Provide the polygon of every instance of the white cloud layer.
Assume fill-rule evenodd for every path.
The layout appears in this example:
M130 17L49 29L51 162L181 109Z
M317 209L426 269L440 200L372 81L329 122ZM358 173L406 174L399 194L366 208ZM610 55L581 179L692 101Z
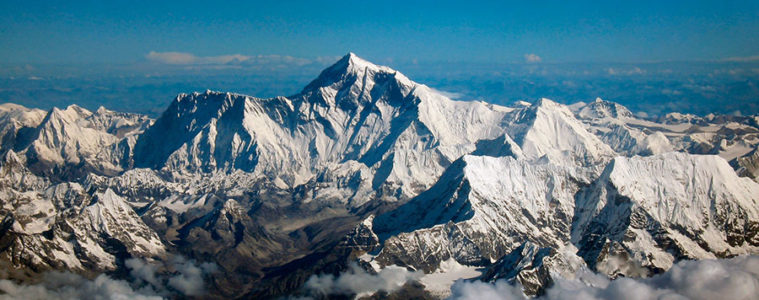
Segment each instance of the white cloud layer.
M151 51L144 57L148 60L157 63L173 65L286 65L301 66L313 63L314 61L308 59L282 55L262 55L250 56L239 54L235 54L215 56L197 56L191 53L181 52L161 52ZM320 57L316 59L317 64L328 59ZM337 60L331 60L332 63Z
M462 100L462 99L464 96L465 95L461 93L444 91L435 89L430 87L430 89L450 99L455 100Z
M399 289L407 282L413 280L417 280L424 275L422 272L412 272L404 268L396 266L387 266L376 274L371 274L365 271L353 263L347 271L336 277L330 274L322 275L314 275L309 278L305 285L306 289L313 291L322 295L369 295L379 291L393 292Z
M753 56L735 57L731 57L723 59L722 61L729 62L759 62L759 55L755 55Z
M204 64L219 64L240 63L251 59L251 57L238 54L217 56L210 56L200 57L190 53L180 52L159 52L151 51L145 56L149 60L155 62L167 64L181 65Z
M91 281L79 275L70 273L56 272L51 272L44 275L42 282L35 285L20 285L8 280L0 280L0 290L5 294L0 294L0 299L26 299L30 300L57 299L150 299L161 299L163 298L150 288L135 289L126 281L113 279L106 275L102 274Z
M628 69L622 68L614 68L610 67L606 69L607 74L612 76L617 75L641 75L646 74L646 70L641 69L641 68L636 66Z
M574 280L558 278L541 299L590 299L622 299L643 300L666 299L732 299L741 300L756 299L759 294L759 256L744 256L730 259L718 260L683 261L675 265L665 273L644 279L621 278L614 280L604 279L601 275L583 275ZM470 282L460 281L453 285L451 299L473 299L496 300L526 299L519 288L499 280L494 284L480 282ZM589 276L595 278L588 280Z
M531 54L525 54L524 57L526 62L531 63L537 63L542 61L542 58L539 56L535 54L529 53Z
M0 280L0 300L11 299L112 299L116 300L121 299L161 299L165 297L184 296L201 296L206 292L204 278L209 274L217 271L217 265L210 263L196 264L195 260L188 260L182 257L176 257L167 264L148 263L138 259L130 259L125 261L130 277L125 280L113 279L107 275L102 274L91 280L76 274L65 272L49 272L44 275L41 282L33 285L18 284L9 280Z
M210 263L204 263L197 265L191 260L187 260L182 257L177 257L174 261L173 267L175 270L176 274L168 279L167 285L184 295L191 296L203 295L205 292L204 276L217 271L217 265Z

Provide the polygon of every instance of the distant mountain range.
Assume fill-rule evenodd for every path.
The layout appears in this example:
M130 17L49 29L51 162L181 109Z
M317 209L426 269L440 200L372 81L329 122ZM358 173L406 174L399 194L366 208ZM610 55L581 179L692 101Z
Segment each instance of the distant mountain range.
M515 283L527 296L542 295L559 277L568 278L581 271L591 271L610 277L648 277L666 271L681 260L725 258L759 253L759 116L669 114L655 120L639 118L622 105L603 100L565 105L547 99L504 106L478 101L456 101L387 67L374 65L350 53L328 68L296 95L264 99L214 91L178 95L158 118L101 109L92 112L76 105L44 111L7 103L0 105L0 261L2 278L33 285L52 271L68 271L91 279L102 273L160 297L191 296L214 298L263 298L284 296L438 298L448 296L454 280L462 278ZM343 275L359 273L384 279L387 274L403 274L400 284L360 289L337 288ZM204 280L202 292L177 283L187 260L211 267L191 269Z

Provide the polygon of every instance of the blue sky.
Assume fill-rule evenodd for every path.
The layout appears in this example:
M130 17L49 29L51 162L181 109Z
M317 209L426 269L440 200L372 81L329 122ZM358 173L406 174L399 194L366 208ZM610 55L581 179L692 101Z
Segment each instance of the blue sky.
M1 0L0 7L0 63L129 63L146 61L149 53L179 52L201 57L240 54L244 56L275 55L309 58L341 56L350 50L372 61L387 62L407 60L454 62L524 62L528 56L546 62L626 62L716 60L759 55L759 1L629 1L625 3L611 3L616 1L381 1L240 1L161 1L31 1Z

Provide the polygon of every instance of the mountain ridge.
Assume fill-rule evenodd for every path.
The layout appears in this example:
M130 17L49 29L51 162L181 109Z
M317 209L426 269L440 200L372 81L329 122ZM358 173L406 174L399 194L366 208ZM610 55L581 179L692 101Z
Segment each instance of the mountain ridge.
M699 259L757 253L759 184L748 177L759 141L751 136L759 131L752 123L726 118L668 118L665 124L638 118L622 105L603 100L567 106L545 98L508 107L481 102L456 101L388 67L377 66L349 52L295 95L263 99L239 94L209 91L178 95L158 119L99 108L95 113L76 106L46 112L7 104L0 105L1 202L0 260L35 275L53 268L86 274L126 272L124 261L131 257L166 263L174 254L217 264L222 271L212 275L212 295L223 297L272 297L299 292L309 278L325 272L337 276L355 263L368 272L381 272L394 264L425 274L482 274L485 281L502 279L521 284L528 295L539 294L552 284L555 273L564 276L586 269L610 276L639 276L664 271L681 259ZM676 215L694 216L686 222L668 217Z

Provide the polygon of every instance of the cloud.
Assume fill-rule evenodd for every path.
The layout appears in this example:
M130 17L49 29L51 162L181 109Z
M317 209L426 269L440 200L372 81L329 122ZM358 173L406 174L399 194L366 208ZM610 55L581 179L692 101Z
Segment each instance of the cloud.
M125 265L130 271L130 275L139 282L141 281L154 286L159 286L160 282L156 276L156 274L158 267L156 264L149 264L142 260L138 259L129 259L125 261Z
M519 286L511 285L507 283L503 280L499 280L492 284L479 281L471 282L457 281L452 287L450 299L463 300L480 300L484 299L517 300L526 299Z
M448 98L454 100L461 100L464 96L464 94L455 92L449 92L435 89L430 87L431 90Z
M44 275L42 282L35 285L20 285L8 280L0 280L0 291L4 292L0 295L0 299L119 299L163 299L155 291L145 288L135 290L127 281L121 280L115 280L106 275L102 274L92 280L87 279L79 275L70 273L56 272L49 272Z
M421 272L412 272L402 267L394 266L388 266L381 270L376 274L371 274L362 269L357 264L351 264L348 271L336 277L330 274L318 275L312 275L305 284L306 289L321 295L369 295L379 291L392 292L402 287L406 282L420 279L424 274Z
M666 299L755 299L759 292L759 256L744 256L730 259L716 260L682 261L672 266L667 272L644 279L621 278L614 280L609 280L598 274L577 275L575 279L555 278L555 283L540 299L628 299L643 300ZM458 281L452 288L452 295L449 299L527 299L518 286L510 285L503 281L498 281L494 284L479 282Z
M264 55L248 56L239 54L235 54L215 56L197 56L191 53L181 52L161 52L151 51L145 57L150 61L163 64L176 65L186 65L190 66L197 65L209 66L218 65L288 65L301 66L314 63L309 59L280 55ZM337 60L331 60L332 63Z
M313 62L308 59L289 56L284 55L256 55L258 56L253 56L245 63L254 64L283 64L300 66L310 64ZM330 63L333 63L338 60L334 60Z
M167 283L169 287L177 290L184 295L189 296L194 296L201 295L205 292L204 275L216 272L218 268L214 263L204 263L197 265L191 260L187 260L182 257L175 258L173 266L177 273L177 274L169 278Z
M759 55L754 55L754 56L734 57L725 58L720 61L729 62L759 62Z
M324 65L329 65L333 64L337 61L341 59L341 57L339 56L320 56L315 59L316 63Z
M531 54L525 54L524 57L526 62L531 63L537 63L542 61L542 58L539 56L535 54L529 53Z
M148 60L160 63L169 64L175 64L179 65L186 64L193 64L197 62L199 58L193 54L180 52L159 52L151 51L145 56Z
M610 67L606 69L606 73L609 75L641 75L646 73L646 71L636 66L626 70L624 69L614 68Z
M253 57L239 54L200 57L190 53L178 52L159 52L151 51L145 56L148 60L160 63L178 65L209 64L228 64L241 63L249 60Z
M156 290L164 294L176 294L175 291L184 296L197 296L205 293L205 285L204 280L207 275L215 272L219 269L216 264L206 262L198 264L196 261L187 259L181 256L176 256L167 263L160 264L156 263L149 263L139 259L129 259L124 262L129 271L133 284L141 286L146 286Z
M177 256L167 263L151 263L138 259L129 259L125 261L125 265L129 271L129 278L122 280L114 279L103 273L91 280L77 274L56 271L45 273L41 282L33 285L18 284L9 280L0 280L0 300L11 299L161 299L165 297L188 296L199 296L205 293L205 278L217 270L217 265L210 263L197 264L194 260L190 260Z

